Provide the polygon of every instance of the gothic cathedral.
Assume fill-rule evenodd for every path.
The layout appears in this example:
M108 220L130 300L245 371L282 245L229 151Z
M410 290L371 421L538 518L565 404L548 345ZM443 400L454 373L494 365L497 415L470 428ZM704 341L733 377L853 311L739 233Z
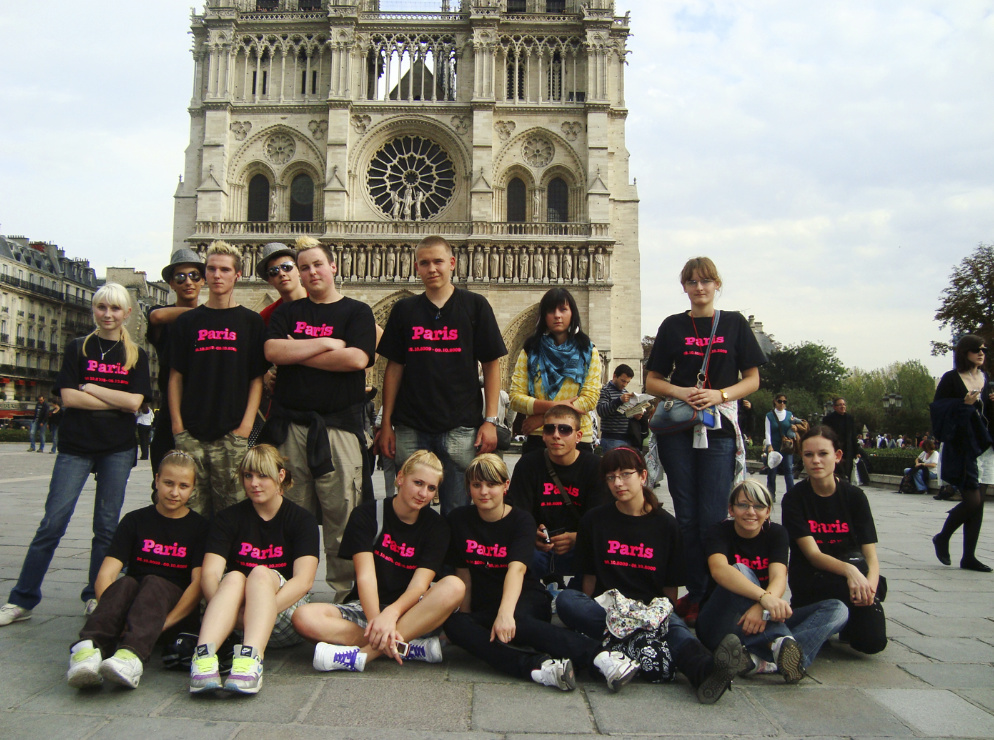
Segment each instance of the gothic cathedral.
M504 370L506 388L519 350L536 323L539 298L552 286L567 286L577 300L585 328L601 353L606 375L621 361L640 369L640 303L637 192L629 177L624 80L629 17L616 17L613 0L207 0L203 15L191 15L195 71L185 175L176 190L173 249L189 245L202 251L211 240L224 239L241 248L246 259L237 300L258 311L277 297L267 284L253 277L261 245L275 240L289 244L305 233L334 246L343 293L368 303L382 326L395 300L422 290L414 268L414 245L427 234L441 234L453 244L457 258L457 285L485 295L493 306L509 351Z

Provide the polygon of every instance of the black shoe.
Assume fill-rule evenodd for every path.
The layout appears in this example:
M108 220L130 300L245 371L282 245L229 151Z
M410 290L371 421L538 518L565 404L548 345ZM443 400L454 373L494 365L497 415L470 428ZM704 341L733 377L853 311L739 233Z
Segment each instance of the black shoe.
M944 565L951 565L951 559L949 551L949 544L948 540L943 540L939 534L937 534L932 539L937 559Z
M963 569L986 573L992 572L993 569L975 558L968 559L970 560L964 559L960 561L960 568Z
M701 704L714 704L731 685L733 678L748 668L751 663L751 659L736 635L730 634L725 636L713 653L714 668L697 689L697 698Z

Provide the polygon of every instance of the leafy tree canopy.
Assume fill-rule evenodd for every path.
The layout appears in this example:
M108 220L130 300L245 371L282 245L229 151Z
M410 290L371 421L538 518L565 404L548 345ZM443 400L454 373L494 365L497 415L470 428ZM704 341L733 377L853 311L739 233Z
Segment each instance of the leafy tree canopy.
M847 372L845 367L837 356L836 348L818 343L808 342L794 345L777 345L769 354L767 363L760 368L761 381L762 387L775 393L784 391L789 388L805 391L813 397L816 403L821 403L837 390Z
M950 276L950 284L941 292L940 305L935 317L943 329L949 328L953 337L968 333L978 334L989 342L994 341L994 243L986 244L980 243L975 251L960 262L953 270ZM952 349L954 342L932 342L932 355L944 355Z
M854 369L841 383L838 394L846 398L848 406L848 413L853 414L858 429L865 427L874 434L882 432L913 435L923 433L930 429L929 405L934 398L935 380L925 366L916 360L905 362L897 362L885 368L868 371ZM902 403L900 409L886 411L883 404L883 396L894 393L900 394Z

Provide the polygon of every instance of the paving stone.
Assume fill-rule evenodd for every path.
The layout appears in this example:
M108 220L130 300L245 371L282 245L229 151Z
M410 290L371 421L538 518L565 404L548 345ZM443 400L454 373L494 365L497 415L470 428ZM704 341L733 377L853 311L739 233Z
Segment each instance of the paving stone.
M346 727L311 726L298 724L278 725L268 725L260 723L253 723L242 728L235 737L241 740L257 740L261 738L277 737L281 740L327 740L331 738L338 740L382 740L387 736L393 740L501 740L501 735L483 732L472 732L411 731L391 728L388 735L378 729Z
M587 688L586 692L597 729L604 734L679 734L736 736L774 734L776 728L748 699L753 689L743 690L741 680L714 705L701 705L688 683L681 679L671 684L656 685L641 682L630 684L617 694L613 694L605 687Z
M988 664L971 664L938 663L934 664L911 664L900 667L933 686L947 689L971 688L985 686L989 687L994 686L994 667Z
M328 675L328 680L322 681L317 698L301 720L303 724L349 727L417 730L426 731L466 731L471 729L470 718L473 689L470 683L461 684L433 681L414 682L406 680L369 678L364 680L362 676L337 672Z
M157 740L186 740L193 737L199 740L224 739L231 738L238 728L236 722L198 721L173 718L154 718L117 718L100 728L98 736L101 740L134 740L141 737L153 738ZM268 737L277 737L276 732Z
M0 693L0 709L8 709L17 707L35 695L52 688L58 683L65 680L65 667L59 672L49 665L39 665L36 661L18 662L8 658L8 654L0 650L0 658L3 662L3 689Z
M939 690L879 689L868 690L867 694L915 728L920 734L930 737L991 738L994 715L974 706L952 692Z
M968 638L923 637L902 637L895 641L908 647L913 650L936 660L959 663L987 663L994 662L994 647L976 639Z
M239 695L223 691L206 694L190 695L188 676L180 672L170 673L179 677L180 686L167 703L155 713L160 717L178 717L208 721L251 722L294 722L300 710L320 688L320 682L300 679L286 679L276 676L264 676L263 685L259 693L253 696Z
M587 710L583 691L564 692L550 687L541 687L533 683L510 685L487 685L478 687L473 691L472 724L473 729L486 731L535 732L557 732L565 734L579 734L596 732Z
M38 714L16 711L14 712L0 712L0 736L6 740L35 740L53 738L61 740L72 740L89 737L99 728L107 724L107 719L102 717L77 717L67 723L65 715Z
M804 736L823 734L835 734L863 738L869 736L905 736L910 734L904 724L891 713L865 695L863 691L852 689L806 687L802 684L762 693L762 707L789 735Z
M956 693L971 702L985 709L990 712L994 713L994 686L989 686L982 688L957 689Z
M991 621L982 617L947 618L939 619L923 614L919 617L902 617L899 622L919 635L930 637L963 637L972 638L992 632L994 625ZM888 634L898 637L899 633L889 628L894 622L888 620Z

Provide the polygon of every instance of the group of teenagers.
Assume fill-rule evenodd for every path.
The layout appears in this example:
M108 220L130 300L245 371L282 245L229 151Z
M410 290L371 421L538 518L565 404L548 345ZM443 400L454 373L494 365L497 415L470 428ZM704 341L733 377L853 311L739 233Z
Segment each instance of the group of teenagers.
M55 387L66 411L44 514L0 618L0 626L27 619L41 599L41 584L89 473L96 474L96 497L88 583L82 593L87 620L70 652L69 684L79 688L109 681L135 688L161 632L199 622L190 671L190 692L260 690L266 649L312 641L316 670L362 671L375 658L441 662L441 635L504 673L565 690L575 688L575 671L586 670L616 691L639 673L658 682L683 672L704 704L717 701L737 676L772 672L795 684L832 634L866 654L886 646L876 534L867 497L840 474L841 442L830 428L816 425L799 444L807 478L783 497L783 526L771 521L776 497L744 474L744 449L736 418L737 400L757 390L764 356L741 313L714 310L722 278L706 256L689 260L679 277L691 308L662 322L648 364L645 392L717 412L718 424L656 437L675 512L665 512L649 485L642 453L624 444L609 444L600 459L592 452L591 409L612 414L624 394L601 393L599 358L569 291L553 287L542 300L535 328L516 362L510 398L529 439L512 477L496 450L500 362L507 351L487 299L451 284L456 258L444 238L427 237L416 250L417 271L426 291L396 302L381 336L369 307L338 292L333 251L307 236L295 245L268 244L256 269L282 296L265 318L234 302L233 289L242 269L239 252L222 241L211 244L204 261L192 250L178 250L163 273L178 301L149 313L150 335L158 351L164 407L156 417L154 503L118 519L135 453L135 411L151 396L148 359L124 329L131 305L125 288L108 283L93 295L94 332L69 343ZM379 353L387 359L378 450L397 461L396 495L374 499L364 431L365 372ZM310 602L323 537L331 602ZM219 645L240 632L227 678L222 682ZM256 446L247 442L265 397L267 419ZM204 279L209 299L197 305Z

